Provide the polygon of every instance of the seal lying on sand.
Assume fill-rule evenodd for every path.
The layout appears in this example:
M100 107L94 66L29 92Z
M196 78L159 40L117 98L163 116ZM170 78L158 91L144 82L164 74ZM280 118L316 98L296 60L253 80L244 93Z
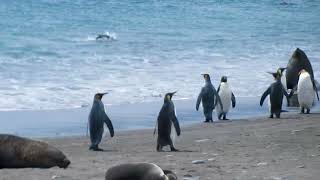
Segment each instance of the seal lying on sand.
M0 169L3 168L50 168L56 166L63 168L67 168L70 162L62 152L54 147L49 145L46 143L16 136L4 134L0 134Z
M105 180L176 180L178 179L176 175L172 171L168 170L163 170L158 166L154 164L150 163L125 163L127 164L123 164L112 167L106 172L106 175Z

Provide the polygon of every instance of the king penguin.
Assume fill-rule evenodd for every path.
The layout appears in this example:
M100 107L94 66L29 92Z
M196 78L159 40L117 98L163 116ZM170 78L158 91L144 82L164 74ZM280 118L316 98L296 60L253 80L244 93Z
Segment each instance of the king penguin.
M308 115L310 112L310 110L313 105L315 97L315 93L317 94L317 98L319 102L319 98L316 85L315 85L314 81L312 81L310 74L304 69L302 69L299 73L299 77L297 89L298 98L299 106L300 104L301 113L305 113L305 108Z
M236 104L236 100L234 95L229 86L228 81L227 83L227 78L226 76L222 76L220 84L217 90L218 94L220 97L223 107L223 110L219 104L217 104L216 111L219 121L222 117L223 115L223 120L228 120L226 117L227 114L230 108L232 101L232 107L234 108Z
M114 135L114 131L113 126L111 121L105 112L104 105L101 100L103 96L108 93L98 93L96 94L95 94L93 103L89 116L89 125L90 135L91 145L89 149L95 151L104 151L98 147L98 146L101 141L103 135L104 129L104 124L105 122L110 132L111 137L115 136Z
M278 68L277 72L280 74L281 78L281 82L285 90L287 91L287 87L286 74L286 68Z
M212 117L212 112L215 107L215 97L220 106L222 110L224 108L220 98L216 90L212 84L211 82L210 75L208 74L203 74L203 76L205 81L205 85L206 86L202 87L201 91L198 96L196 104L196 109L198 112L200 103L202 101L203 112L205 117L205 121L203 122L213 122Z
M164 98L164 103L159 113L157 121L158 129L157 150L158 151L162 151L163 146L165 146L169 145L172 152L173 151L178 151L174 146L173 141L171 137L172 133L172 124L172 122L174 126L177 134L179 137L181 132L179 122L176 116L175 109L174 105L172 101L172 96L177 92L173 92L171 93L167 93Z
M282 107L283 95L285 95L287 99L288 102L289 100L289 96L290 96L284 88L281 82L281 75L279 71L275 72L277 73L271 73L273 76L275 80L275 82L271 84L268 88L263 94L260 101L260 106L262 106L265 99L269 94L269 99L270 105L269 109L270 113L270 118L273 118L274 113L278 119L279 118L282 111Z

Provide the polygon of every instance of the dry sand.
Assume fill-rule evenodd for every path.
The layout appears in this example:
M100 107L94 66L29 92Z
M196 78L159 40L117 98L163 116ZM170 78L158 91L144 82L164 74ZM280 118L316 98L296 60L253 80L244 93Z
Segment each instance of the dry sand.
M182 128L182 135L176 140L176 146L182 152L155 152L156 137L152 136L152 130L146 130L118 132L113 139L105 138L101 146L106 152L96 152L88 151L88 137L69 137L57 139L43 139L62 150L70 159L73 163L66 169L53 168L49 169L8 169L0 170L0 180L49 180L53 179L62 180L103 180L106 170L113 165L130 162L153 162L165 169L170 169L177 173L180 180L184 179L203 180L207 179L216 180L230 180L234 179L251 180L320 180L320 114L301 115L293 114L287 114L281 119L274 119L258 118L246 120L228 121L210 124L197 124ZM200 164L192 164L194 160L199 160Z

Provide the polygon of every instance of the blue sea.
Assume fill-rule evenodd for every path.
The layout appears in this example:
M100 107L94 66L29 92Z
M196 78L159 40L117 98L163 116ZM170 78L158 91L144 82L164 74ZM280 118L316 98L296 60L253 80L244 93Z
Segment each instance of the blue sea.
M298 47L305 51L309 58L315 71L315 78L320 80L320 3L315 0L275 0L245 1L225 0L109 0L12 0L0 2L0 111L22 111L61 110L80 108L90 108L95 92L110 92L103 100L104 104L120 107L125 104L162 103L163 95L167 92L178 90L175 100L185 100L194 101L198 94L203 83L202 73L209 73L214 85L218 86L221 76L226 75L235 95L240 98L258 98L273 80L268 71L273 71L279 67L285 67L293 51ZM108 40L95 40L96 34L109 34L112 38ZM249 103L248 107L255 106Z

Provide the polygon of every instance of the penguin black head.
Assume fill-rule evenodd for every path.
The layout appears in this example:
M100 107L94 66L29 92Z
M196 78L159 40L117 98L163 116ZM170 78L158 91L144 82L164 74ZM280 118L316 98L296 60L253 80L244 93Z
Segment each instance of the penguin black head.
M210 75L208 74L202 74L205 80L208 81L210 80Z
M96 95L95 93L94 99L96 100L100 100L100 102L102 98L105 94L109 94L107 93L97 93Z
M170 101L171 100L173 96L177 91L169 93L167 93L164 98L164 101Z
M222 76L221 78L221 82L227 82L227 76Z
M278 72L280 72L282 74L285 69L286 69L288 68L284 68L280 67L279 69L278 67Z
M277 80L281 78L281 75L279 71L278 71L274 73L272 72L268 72L268 73L273 75L274 79Z

